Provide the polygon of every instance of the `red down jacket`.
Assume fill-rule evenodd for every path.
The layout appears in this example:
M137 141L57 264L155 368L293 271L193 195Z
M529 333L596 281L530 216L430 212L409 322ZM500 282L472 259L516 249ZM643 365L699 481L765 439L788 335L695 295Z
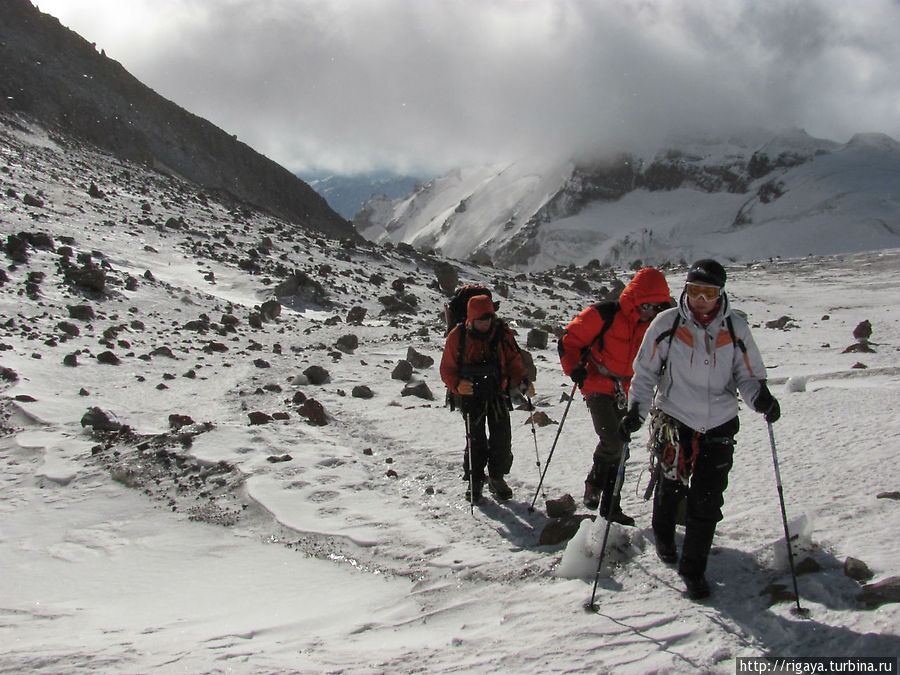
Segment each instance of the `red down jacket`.
M622 292L619 299L620 309L614 314L611 325L603 335L602 351L594 341L604 327L604 321L594 304L587 308L568 324L562 340L563 352L560 359L564 372L568 375L581 360L583 349L590 345L589 355L586 364L587 376L581 390L583 394L596 393L615 394L615 385L611 378L600 371L600 366L619 379L627 393L634 370L632 365L649 322L639 322L639 306L643 303L664 303L670 301L670 292L664 275L657 269L649 267L640 270Z

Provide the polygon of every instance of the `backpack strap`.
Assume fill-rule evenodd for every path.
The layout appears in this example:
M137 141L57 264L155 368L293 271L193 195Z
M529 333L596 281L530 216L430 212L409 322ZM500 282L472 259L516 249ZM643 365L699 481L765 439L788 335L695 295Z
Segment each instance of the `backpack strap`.
M603 321L603 325L601 329L591 342L583 347L580 352L580 360L584 365L587 361L590 351L594 344L597 344L598 351L602 351L604 343L604 334L611 328L615 315L621 308L618 301L603 301L591 305L600 315ZM561 359L565 352L561 336L557 343L557 351Z
M736 335L731 317L732 316L726 316L726 325L733 343L746 355L747 349L745 343L740 339L736 337Z
M616 315L621 308L621 306L618 301L606 301L595 303L593 306L598 312L603 320L603 326L598 334L591 343L592 345L596 343L598 347L598 351L602 351L604 342L604 335L609 330L613 323Z
M671 327L667 330L662 332L655 340L657 348L664 341L668 340L668 348L666 354L659 371L659 376L661 377L667 366L672 343L681 319L679 311L675 311L675 319Z
M751 376L754 375L748 354L747 348L743 340L737 337L732 322L731 316L726 316L726 323L732 342L741 350L746 367Z

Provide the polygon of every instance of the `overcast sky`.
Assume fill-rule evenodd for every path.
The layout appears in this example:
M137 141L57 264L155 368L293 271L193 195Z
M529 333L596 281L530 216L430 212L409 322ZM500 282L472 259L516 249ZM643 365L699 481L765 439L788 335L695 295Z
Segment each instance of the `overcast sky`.
M427 172L536 154L570 154L573 150L655 144L668 132L700 129L718 133L752 124L769 128L802 127L813 135L843 142L859 131L881 131L900 140L900 3L893 0L309 0L33 0L165 97L211 121L293 171L323 169L346 173L377 168Z

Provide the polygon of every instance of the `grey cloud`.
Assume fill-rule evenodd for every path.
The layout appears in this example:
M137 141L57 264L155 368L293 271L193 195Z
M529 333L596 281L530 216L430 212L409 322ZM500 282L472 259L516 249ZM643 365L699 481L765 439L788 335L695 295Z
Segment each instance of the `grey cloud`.
M701 130L721 132L749 125L772 127L800 126L815 135L845 140L856 131L880 131L900 137L900 46L893 33L900 19L900 6L891 0L859 0L851 4L827 0L651 0L624 3L587 0L271 0L256 2L182 0L178 3L113 3L104 11L114 13L124 4L131 12L148 11L145 38L139 42L111 31L113 16L101 24L77 13L89 0L53 0L43 11L58 9L62 21L101 46L148 84L186 108L209 119L291 169L318 167L347 171L377 167L433 170L536 153L567 154L577 149L657 142L670 132Z

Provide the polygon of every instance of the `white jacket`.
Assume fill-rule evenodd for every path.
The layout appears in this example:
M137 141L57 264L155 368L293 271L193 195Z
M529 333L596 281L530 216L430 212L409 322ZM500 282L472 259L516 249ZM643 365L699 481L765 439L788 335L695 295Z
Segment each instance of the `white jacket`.
M752 405L766 376L765 367L744 315L732 310L725 293L720 314L705 328L697 322L687 305L684 293L677 307L664 311L655 318L646 332L634 362L634 373L629 394L629 407L637 406L641 419L645 419L653 403L657 408L702 434L734 418L738 412L737 391ZM725 319L730 317L737 342L743 343L744 349L734 343ZM664 334L673 327L676 315L680 318L673 339Z

